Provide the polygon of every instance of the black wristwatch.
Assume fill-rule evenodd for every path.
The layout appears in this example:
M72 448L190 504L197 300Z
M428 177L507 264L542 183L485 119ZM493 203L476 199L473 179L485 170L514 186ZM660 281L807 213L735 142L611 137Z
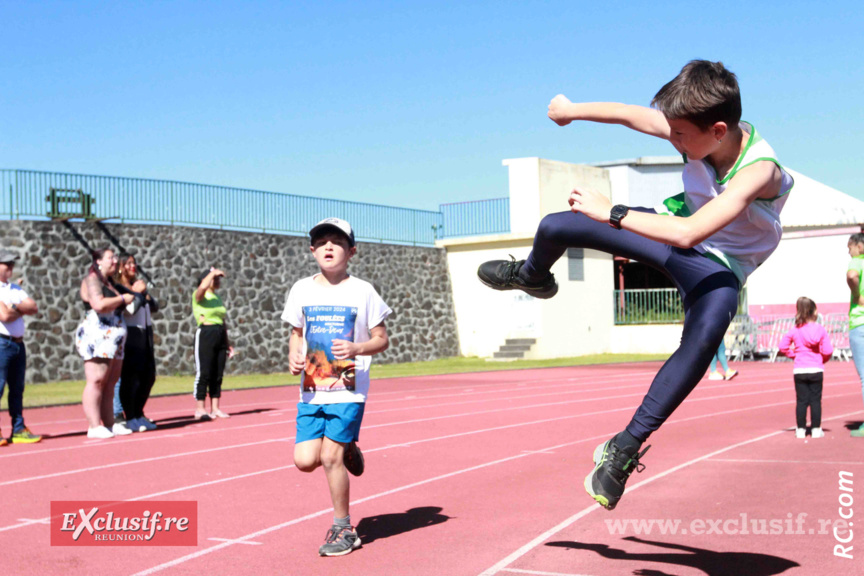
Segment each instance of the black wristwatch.
M617 229L621 230L621 221L629 212L629 207L622 205L615 205L611 210L609 222L609 225Z

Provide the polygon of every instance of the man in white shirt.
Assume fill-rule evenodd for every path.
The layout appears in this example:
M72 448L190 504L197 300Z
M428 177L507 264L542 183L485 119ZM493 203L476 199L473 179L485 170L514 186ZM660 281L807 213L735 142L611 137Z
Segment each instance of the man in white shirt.
M12 420L11 443L38 443L43 437L34 434L25 427L23 416L23 394L25 385L26 349L23 340L25 327L23 316L36 314L39 310L36 304L19 285L10 281L18 255L5 249L0 249L0 398L7 383L9 387L8 403L10 416ZM0 446L8 445L8 441L0 435Z

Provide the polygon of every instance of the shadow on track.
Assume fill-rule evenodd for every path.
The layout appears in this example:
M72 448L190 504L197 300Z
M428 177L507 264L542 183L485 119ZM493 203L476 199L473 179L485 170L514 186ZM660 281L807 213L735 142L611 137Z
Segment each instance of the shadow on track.
M192 414L160 419L154 421L158 427L156 431L152 432L147 432L148 436L161 430L173 430L196 424L206 423L210 421L195 420ZM66 438L82 437L87 435L86 422L82 416L82 430L58 434L43 434L43 440ZM265 413L271 411L276 410L276 408L261 408L234 412L228 412L232 417L253 414Z
M442 508L433 506L413 508L401 513L384 514L361 519L356 529L364 545L382 539L442 523L450 519L451 517L441 514Z
M682 551L682 553L632 553L603 544L591 544L575 542L548 542L546 546L578 550L592 550L607 559L632 561L652 562L691 567L702 571L708 576L739 576L743 574L750 576L771 576L780 574L791 568L800 566L797 562L781 557L758 553L742 552L722 552L670 543L653 541L634 537L625 537L625 541ZM663 576L665 572L646 568L632 572L641 576Z

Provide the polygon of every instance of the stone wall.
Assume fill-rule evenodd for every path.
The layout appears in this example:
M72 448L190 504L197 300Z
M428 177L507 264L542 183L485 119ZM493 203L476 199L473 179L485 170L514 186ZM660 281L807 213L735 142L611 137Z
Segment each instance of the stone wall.
M195 326L190 307L196 276L213 265L227 272L219 292L228 307L229 334L237 354L228 362L226 373L257 373L288 372L288 327L279 319L288 290L295 281L318 271L308 247L308 238L185 227L20 221L0 221L0 246L21 254L12 280L23 278L23 287L36 300L41 314L27 318L26 342L28 355L27 382L83 379L83 362L74 349L74 331L84 314L78 288L90 262L87 248L109 247L134 253L141 271L153 280L151 291L163 308L153 316L158 374L194 374L193 346ZM459 355L455 316L445 254L443 249L384 244L358 243L358 253L348 266L351 273L372 283L394 312L387 323L391 342L389 349L375 358L376 364L428 360Z

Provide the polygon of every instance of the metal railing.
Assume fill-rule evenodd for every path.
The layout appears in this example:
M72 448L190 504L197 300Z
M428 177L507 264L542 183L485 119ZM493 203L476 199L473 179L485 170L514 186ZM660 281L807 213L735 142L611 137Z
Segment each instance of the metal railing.
M659 289L646 289L614 290L615 325L675 323L681 323L684 319L683 305L680 296L675 288L663 288Z
M684 319L683 304L679 294L675 288L664 288L660 289L642 289L614 290L615 325L674 323L681 323ZM747 287L738 292L738 315L746 315L748 308Z
M739 314L734 318L726 335L726 346L729 356L736 359L763 357L772 362L784 359L779 353L780 339L795 326L795 317L791 315L774 315L750 316L746 314ZM848 332L849 316L844 313L820 314L819 321L825 328L831 340L835 358L848 361L851 357Z
M509 197L494 199L443 204L439 206L443 217L443 233L438 236L444 238L486 234L505 233L510 232L510 220Z
M338 217L348 220L357 232L358 240L426 245L433 245L443 229L443 216L441 212L419 210L364 203L184 182L7 169L0 169L0 216L16 219L46 219L52 214L51 190L78 191L93 201L90 218L136 223L180 225L305 235L314 224L326 217Z

